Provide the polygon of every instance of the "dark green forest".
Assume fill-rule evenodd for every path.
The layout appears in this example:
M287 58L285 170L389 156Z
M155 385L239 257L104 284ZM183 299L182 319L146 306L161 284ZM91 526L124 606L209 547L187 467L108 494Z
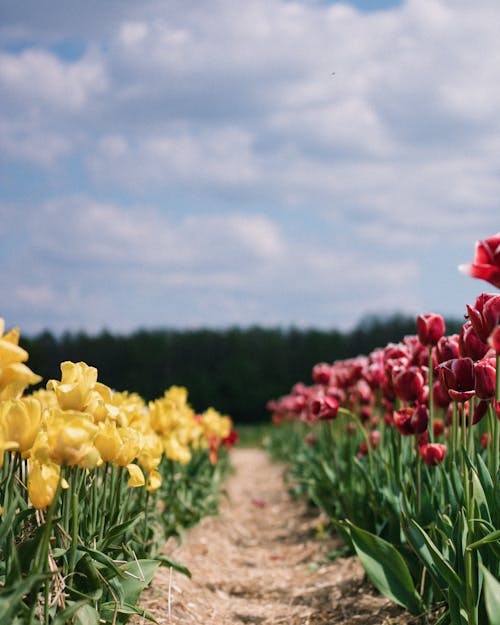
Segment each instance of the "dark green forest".
M366 318L352 331L301 329L273 329L258 327L244 328L180 330L161 329L155 330L140 330L128 335L113 334L107 331L94 335L82 333L65 333L57 337L47 331L32 337L23 337L20 344L29 351L29 367L43 377L42 387L51 378L60 379L60 363L66 360L83 361L98 368L100 381L117 390L136 391L148 401L160 396L172 384L187 386L190 402L195 410L202 411L211 405L232 417L236 423L257 423L269 419L264 405L268 400L287 393L293 384L299 381L310 384L313 365L322 361L329 362L368 353L373 349L417 332L415 319L398 315L387 319ZM461 322L447 321L448 333L457 331Z

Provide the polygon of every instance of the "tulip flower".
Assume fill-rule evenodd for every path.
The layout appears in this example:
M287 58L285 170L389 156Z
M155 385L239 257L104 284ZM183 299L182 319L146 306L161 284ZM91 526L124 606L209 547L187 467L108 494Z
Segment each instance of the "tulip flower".
M90 415L76 411L63 411L55 409L49 416L47 420L47 432L50 449L50 456L52 460L61 465L75 466L84 461L86 457L91 451L93 447L93 440L98 430L97 426L92 423Z
M445 330L445 323L443 318L440 314L430 314L420 315L417 319L417 330L419 339L422 344L426 346L436 345L441 337L443 337Z
M76 363L66 361L61 364L62 381L50 380L47 384L47 388L54 391L61 409L66 410L84 411L90 399L92 391L97 381L97 368L89 366L82 362Z
M0 427L3 432L3 436L4 440L9 441L12 449L18 450L21 454L26 454L30 449L33 444L41 426L41 404L35 399L27 397L27 398L8 400L0 403Z
M320 363L315 365L312 371L312 377L315 384L323 385L327 385L329 383L331 376L331 366L326 363Z
M461 327L459 338L459 356L471 358L473 360L479 360L485 356L488 351L488 345L480 339L470 321L468 321Z
M398 368L393 371L393 382L396 395L405 401L416 401L421 399L424 388L425 379L422 370L418 367L413 366L406 368Z
M394 411L393 417L393 421L396 428L403 436L418 434L421 434L426 431L429 419L429 413L425 404L420 404L417 408L409 407Z
M492 284L500 289L500 232L495 235L483 241L477 241L476 244L474 260L472 264L459 265L459 270L467 274L472 277L484 280Z
M441 363L438 368L441 384L447 391L453 401L465 401L471 398L475 394L474 385L474 370L472 358L457 358Z
M129 479L127 483L129 487L133 488L140 487L145 485L145 480L144 475L141 469L138 465L134 464L128 464L127 468L129 475Z
M441 463L444 459L446 455L447 449L445 445L437 443L424 444L426 445L419 446L419 452L422 458L424 463L429 466L435 466Z
M162 477L158 471L154 470L149 473L147 477L146 484L146 490L151 493L157 491L161 487L162 481Z
M473 326L476 333L482 341L486 343L490 335L494 329L500 322L500 294L494 294L482 293L476 300L474 306L467 305L468 316Z
M459 340L459 335L457 334L448 336L444 336L440 338L436 346L436 354L438 363L441 363L451 359L459 357L459 350L458 346Z
M329 395L325 395L324 393L318 392L310 398L308 405L308 413L312 422L318 419L321 420L330 420L337 417L339 406L339 402L336 398Z
M490 399L495 396L496 384L496 373L495 358L487 358L474 363L474 388L477 396L482 399Z
M52 502L56 492L60 477L60 466L52 462L45 464L31 459L29 463L28 492L29 498L34 507L38 509L46 509Z

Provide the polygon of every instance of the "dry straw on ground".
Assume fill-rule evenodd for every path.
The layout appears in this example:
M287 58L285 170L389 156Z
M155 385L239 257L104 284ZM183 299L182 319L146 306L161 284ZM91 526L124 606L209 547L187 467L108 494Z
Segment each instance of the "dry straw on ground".
M291 500L284 485L282 467L273 464L262 450L235 450L232 455L236 471L228 483L229 499L222 504L220 516L205 519L189 533L181 546L170 543L165 547L168 554L189 567L193 574L192 580L165 568L159 570L151 587L143 595L141 605L154 615L160 625L415 625L420 622L379 595L366 580L361 566L355 557L331 559L327 555L342 545L337 539L330 537L318 538L318 517L311 514L303 503ZM136 618L134 624L145 623L144 619Z

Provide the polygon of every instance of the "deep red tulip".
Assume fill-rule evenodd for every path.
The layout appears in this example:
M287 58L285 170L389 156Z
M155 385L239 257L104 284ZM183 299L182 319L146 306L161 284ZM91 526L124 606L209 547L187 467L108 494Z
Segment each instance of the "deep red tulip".
M394 389L398 397L406 401L416 401L421 399L423 393L425 380L422 371L419 367L412 366L407 368L395 369L393 371L393 379Z
M439 418L435 418L433 422L433 432L434 438L437 438L443 434L445 429L445 425L443 419Z
M431 443L419 447L419 452L425 464L429 466L435 466L441 463L444 459L446 455L447 449L445 445L437 443Z
M319 363L314 366L312 373L312 377L316 385L317 384L326 385L330 382L332 366L326 363Z
M423 403L416 408L405 408L395 411L393 417L394 424L398 431L403 435L408 435L421 434L426 431L428 425L429 415L427 408Z
M444 335L445 329L445 323L443 318L440 314L429 313L431 314L420 315L417 319L417 330L419 339L422 344L426 346L432 345L436 345L440 338Z
M476 395L482 399L490 399L495 396L496 382L496 373L495 358L486 358L475 363L474 364L474 386Z
M489 402L485 400L482 400L475 406L472 419L472 426L478 423L482 420L485 415L487 411Z
M476 242L475 254L473 263L459 266L460 270L472 277L484 280L492 284L500 289L500 232L493 236L485 240Z
M500 294L493 294L483 293L477 298L473 307L467 305L468 316L477 334L482 341L486 343L490 335L494 329L500 322Z
M459 337L459 354L462 358L467 357L473 360L479 360L485 356L489 348L487 344L481 340L475 331L470 320L462 326Z
M439 379L433 384L433 399L434 405L438 406L442 408L446 408L450 403L451 399L446 389L442 385Z
M465 401L471 398L474 394L474 370L472 358L457 358L445 362L439 365L438 368L441 384L447 391L453 401Z
M459 335L457 334L448 336L444 336L440 338L436 346L436 354L438 363L441 363L451 359L459 357L458 345L459 341Z
M319 392L311 396L308 403L308 409L309 417L308 421L313 422L316 420L329 420L333 419L337 416L339 405L338 400L334 397Z

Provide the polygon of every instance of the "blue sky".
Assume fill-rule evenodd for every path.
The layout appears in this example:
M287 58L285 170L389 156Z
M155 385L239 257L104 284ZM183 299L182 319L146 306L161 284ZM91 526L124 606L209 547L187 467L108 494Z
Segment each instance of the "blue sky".
M331 2L280 0L188 0L28 1L4 0L0 13L0 213L2 311L8 327L18 324L23 332L108 329L122 333L141 327L311 326L350 328L368 314L437 312L459 318L476 295L490 288L459 273L456 265L472 260L474 243L500 231L500 49L496 29L500 15L498 0L432 0Z

